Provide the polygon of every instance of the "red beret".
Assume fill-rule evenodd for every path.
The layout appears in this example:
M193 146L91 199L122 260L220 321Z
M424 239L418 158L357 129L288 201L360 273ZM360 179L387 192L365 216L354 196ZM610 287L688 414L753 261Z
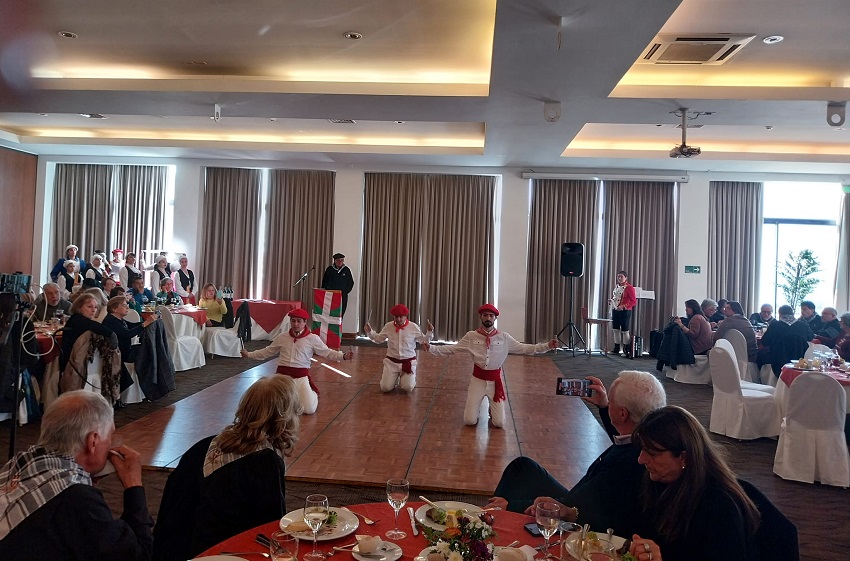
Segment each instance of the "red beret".
M390 309L390 314L393 316L409 316L409 309L405 305L401 304L397 304Z
M290 311L288 315L292 318L298 318L302 319L306 321L310 319L310 317L307 311L301 308L298 308Z
M479 307L478 312L479 315L486 313L491 313L497 316L500 314L497 308L491 304L487 303Z

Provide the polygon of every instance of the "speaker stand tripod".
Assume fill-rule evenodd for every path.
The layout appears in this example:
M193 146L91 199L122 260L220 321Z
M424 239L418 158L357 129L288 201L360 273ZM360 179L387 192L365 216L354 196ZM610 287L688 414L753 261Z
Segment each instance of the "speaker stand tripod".
M568 308L568 321L557 334L556 338L564 344L566 349L572 351L574 358L576 351L576 346L580 340L583 349L587 348L586 343L581 333L577 328L573 321L574 282L574 277L569 277L570 285L570 296ZM568 341L564 341L560 336L566 331L568 331Z

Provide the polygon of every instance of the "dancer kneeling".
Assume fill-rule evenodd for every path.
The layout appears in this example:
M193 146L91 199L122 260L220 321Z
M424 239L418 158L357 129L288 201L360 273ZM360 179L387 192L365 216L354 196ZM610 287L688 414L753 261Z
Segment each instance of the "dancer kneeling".
M395 319L385 324L381 331L376 333L368 322L364 326L365 333L373 342L380 343L387 341L388 349L387 356L383 362L383 373L380 385L382 392L392 391L397 384L406 392L412 391L416 384L416 343L427 343L433 338L433 327L428 321L427 332L423 334L418 325L408 320L409 310L404 304L397 304L391 308L390 313Z
M311 357L316 354L334 361L349 360L354 356L352 350L344 353L330 349L317 335L311 333L306 326L306 322L309 318L307 311L302 309L296 309L289 312L290 330L277 337L268 347L252 352L242 350L241 355L246 358L265 360L279 353L277 373L289 376L295 379L297 392L305 414L313 414L317 410L319 393L309 376L310 362Z

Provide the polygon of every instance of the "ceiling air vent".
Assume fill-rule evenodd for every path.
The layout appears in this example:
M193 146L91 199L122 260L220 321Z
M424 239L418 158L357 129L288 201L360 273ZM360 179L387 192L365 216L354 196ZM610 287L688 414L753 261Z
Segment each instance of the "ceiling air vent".
M645 64L678 64L701 65L719 65L725 63L755 37L755 35L727 34L672 35L663 34L657 36L644 52L638 62Z
M333 124L356 124L356 121L349 119L328 119L329 122Z

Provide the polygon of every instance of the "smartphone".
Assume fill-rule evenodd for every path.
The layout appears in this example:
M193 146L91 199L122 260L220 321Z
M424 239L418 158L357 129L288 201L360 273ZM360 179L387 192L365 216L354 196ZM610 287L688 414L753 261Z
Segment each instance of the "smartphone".
M221 290L217 290L216 294L216 298L219 299L221 299L223 295L223 292Z
M536 522L532 522L524 525L525 530L535 537L539 537L543 535L542 534Z
M557 381L556 394L577 397L591 397L593 394L593 390L589 388L591 381L584 379L578 379L558 378Z

